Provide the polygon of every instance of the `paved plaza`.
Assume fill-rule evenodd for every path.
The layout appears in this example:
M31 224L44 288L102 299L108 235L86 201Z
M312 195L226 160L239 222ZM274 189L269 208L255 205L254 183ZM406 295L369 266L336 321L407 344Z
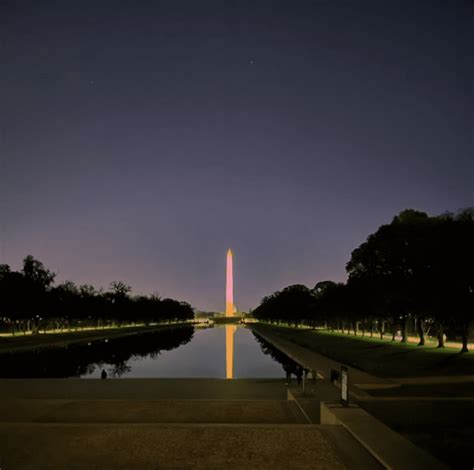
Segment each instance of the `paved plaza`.
M223 469L257 468L262 469L314 468L327 469L379 469L379 465L361 445L340 426L322 426L315 422L310 423L298 404L288 398L288 391L282 379L234 379L109 379L104 381L92 379L1 379L0 387L0 468L5 469L115 469L119 468L154 469Z

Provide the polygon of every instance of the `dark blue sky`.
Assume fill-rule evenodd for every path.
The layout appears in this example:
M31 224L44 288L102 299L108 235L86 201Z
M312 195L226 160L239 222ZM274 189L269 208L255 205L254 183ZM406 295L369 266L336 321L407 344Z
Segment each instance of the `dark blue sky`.
M404 208L416 208L434 214L474 205L474 162L472 148L472 8L469 1L179 1L3 1L0 6L1 62L0 262L18 268L23 257L30 252L59 274L58 278L107 287L111 280L122 280L132 285L135 293L157 293L190 301L197 308L224 310L225 257L228 246L234 250L235 303L240 310L256 306L263 296L292 283L312 285L323 279L344 280L349 253L372 232Z

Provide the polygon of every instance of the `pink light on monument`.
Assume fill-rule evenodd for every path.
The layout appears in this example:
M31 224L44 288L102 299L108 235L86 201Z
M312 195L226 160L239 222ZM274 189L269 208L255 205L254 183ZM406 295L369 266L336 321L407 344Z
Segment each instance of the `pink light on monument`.
M233 255L230 247L227 252L226 278L226 316L233 316L234 311L233 292Z
M230 247L227 252L226 269L226 317L232 317L234 313L233 290L233 255ZM226 325L226 379L233 379L233 365L234 343L233 336L236 328L232 325Z

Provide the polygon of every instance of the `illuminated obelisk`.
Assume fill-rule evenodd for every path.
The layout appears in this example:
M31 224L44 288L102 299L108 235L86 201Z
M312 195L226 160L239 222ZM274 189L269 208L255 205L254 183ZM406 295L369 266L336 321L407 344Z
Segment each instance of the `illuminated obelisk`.
M232 317L234 312L233 293L233 255L230 247L227 252L226 275L226 317Z
M230 247L227 252L226 273L226 317L232 317L234 313L233 292L233 255ZM226 379L233 379L233 335L236 328L232 325L226 325Z

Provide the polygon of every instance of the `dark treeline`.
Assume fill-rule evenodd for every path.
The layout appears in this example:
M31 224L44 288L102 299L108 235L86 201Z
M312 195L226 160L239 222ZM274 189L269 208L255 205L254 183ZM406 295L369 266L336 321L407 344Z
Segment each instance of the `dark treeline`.
M83 327L120 326L127 323L152 323L189 320L193 318L194 312L188 303L166 298L162 299L156 295L148 296L132 296L130 287L122 282L112 282L107 293L88 284L77 286L70 280L54 286L55 274L46 268L40 261L29 255L23 261L22 271L12 271L8 265L0 265L0 312L1 328L10 330L12 333L30 331L36 333L51 328L61 330L65 329L69 330Z
M147 357L156 358L161 352L174 349L191 341L194 334L194 327L190 325L182 325L155 331L105 340L99 340L86 343L70 345L62 349L53 348L31 351L0 354L0 377L9 378L57 378L76 377L87 374L91 374L98 368L99 370L106 367L109 374L113 377L120 377L130 371L129 361L136 358Z
M303 285L293 285L264 298L253 314L257 319L274 323L305 324L314 327L323 327L349 334L379 334L382 339L389 331L394 341L397 330L401 332L402 342L407 342L408 325L412 325L418 336L420 345L424 345L427 333L438 338L438 346L443 348L446 335L451 339L461 339L463 352L468 352L469 329L474 316L474 209L470 208L454 214L449 213L434 217L414 210L406 210L397 215L390 224L382 226L361 245L353 251L346 268L348 280L345 284L328 281L318 282L312 290Z

